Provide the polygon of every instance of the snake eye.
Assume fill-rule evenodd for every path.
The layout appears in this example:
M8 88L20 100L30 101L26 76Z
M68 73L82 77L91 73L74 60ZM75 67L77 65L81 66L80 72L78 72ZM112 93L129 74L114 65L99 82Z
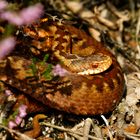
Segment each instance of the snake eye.
M93 64L90 66L94 69L98 67L98 64Z

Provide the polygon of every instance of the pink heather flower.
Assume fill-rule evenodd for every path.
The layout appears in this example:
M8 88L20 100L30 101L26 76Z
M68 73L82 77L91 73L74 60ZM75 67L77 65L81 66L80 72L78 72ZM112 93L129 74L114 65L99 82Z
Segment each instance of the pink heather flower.
M23 19L15 12L10 11L6 11L2 13L1 13L0 17L3 19L8 21L13 24L18 25L22 25L23 23Z
M16 42L14 37L9 37L5 39L0 42L0 59L2 59L7 55L14 49Z
M31 24L31 23L39 18L40 18L40 17L43 13L43 6L39 3L33 6L31 6L22 10L20 13L20 17L22 18L24 23L27 24Z
M23 118L24 117L27 115L26 109L27 111L27 106L25 105L21 105L19 108L19 117Z
M16 116L15 121L16 124L19 125L20 125L23 119L19 116Z
M5 90L6 97L7 96L9 96L13 94L10 90Z
M11 129L20 125L23 119L27 114L26 112L27 106L25 105L21 105L19 108L19 112L16 117L15 115L15 119L13 121L9 121L9 125L8 123L9 128L11 128Z
M6 11L1 13L0 16L1 18L8 21L13 24L18 25L30 24L39 18L43 13L43 6L39 3L32 6L29 6L29 7L22 9L24 10L19 11L19 13L10 11Z
M69 72L67 70L62 68L58 63L56 66L55 65L52 71L53 75L56 76L60 76L60 77L64 76Z
M8 4L6 1L2 0L0 0L0 11L4 10L6 8Z
M18 125L14 122L12 121L9 121L8 126L11 130L12 129Z

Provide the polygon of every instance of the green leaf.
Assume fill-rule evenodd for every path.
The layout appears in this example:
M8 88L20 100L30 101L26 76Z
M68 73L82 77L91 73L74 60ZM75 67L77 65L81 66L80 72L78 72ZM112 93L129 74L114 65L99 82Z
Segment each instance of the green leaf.
M11 24L7 24L5 28L5 31L3 36L5 37L9 36L13 34L15 30L15 26Z
M47 80L51 80L52 78L51 72L52 70L52 64L48 64L47 68L46 69L42 74L42 76L44 76Z
M32 58L32 64L28 67L31 68L33 76L35 76L37 73L37 67L36 66L37 58Z
M49 57L49 54L46 54L43 59L43 61L41 61L41 65L45 65Z
M46 54L43 59L43 62L46 62L48 60L49 56L49 54Z

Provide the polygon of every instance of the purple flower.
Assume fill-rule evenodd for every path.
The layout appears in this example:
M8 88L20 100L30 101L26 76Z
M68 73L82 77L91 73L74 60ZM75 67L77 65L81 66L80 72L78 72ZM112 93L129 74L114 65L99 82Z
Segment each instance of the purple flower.
M23 23L23 19L15 12L10 11L6 11L2 13L1 13L0 17L3 19L8 21L13 24L18 25L22 25Z
M19 125L20 125L23 119L19 116L16 116L15 121L16 124Z
M6 1L2 0L0 0L0 11L4 10L6 8L8 4Z
M0 42L0 59L2 59L7 55L14 49L16 42L14 37L9 37L5 39Z
M10 129L11 127L11 129L20 125L23 119L27 114L26 112L27 108L27 106L23 104L23 106L22 104L19 108L19 111L17 115L16 115L14 120L10 121L9 121L8 125Z
M9 96L13 94L10 90L5 90L6 97L7 96Z
M20 17L22 18L24 23L26 24L30 24L34 21L38 19L43 13L43 6L39 3L33 6L31 6L22 10L20 13Z
M22 9L24 10L19 11L19 13L10 11L6 11L1 13L0 16L1 18L8 21L13 24L18 25L30 24L39 18L43 13L43 6L39 3L32 6L29 6L29 7Z
M24 117L27 115L26 109L27 111L27 106L25 105L21 105L19 108L19 117L23 118Z
M9 121L8 126L10 129L11 129L17 126L17 124L15 122L11 121Z
M54 76L60 76L61 77L66 75L67 73L68 75L68 71L67 70L62 68L58 63L53 69L52 72Z

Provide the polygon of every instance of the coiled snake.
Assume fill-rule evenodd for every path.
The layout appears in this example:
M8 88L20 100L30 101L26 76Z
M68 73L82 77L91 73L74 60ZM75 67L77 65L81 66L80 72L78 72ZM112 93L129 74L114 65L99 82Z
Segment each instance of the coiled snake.
M0 80L2 80L23 92L31 96L37 100L50 107L59 110L79 115L92 115L108 113L110 111L112 111L119 102L123 94L124 88L124 79L121 68L115 58L102 44L98 42L94 39L86 34L85 32L70 25L65 25L59 22L47 19L47 20L40 23L36 23L30 26L23 27L22 32L24 35L24 50L29 49L32 55L41 59L42 54L49 54L50 56L49 61L54 65L59 62L62 68L66 69L67 73L61 77L57 76L50 80L46 80L42 75L47 65L42 65L36 62L37 74L38 78L33 73L29 72L29 68L32 64L31 56L27 55L20 55L13 52L13 53L4 60L1 61L0 65L1 69L0 74ZM21 47L22 42L16 48ZM3 72L6 70L8 72Z

